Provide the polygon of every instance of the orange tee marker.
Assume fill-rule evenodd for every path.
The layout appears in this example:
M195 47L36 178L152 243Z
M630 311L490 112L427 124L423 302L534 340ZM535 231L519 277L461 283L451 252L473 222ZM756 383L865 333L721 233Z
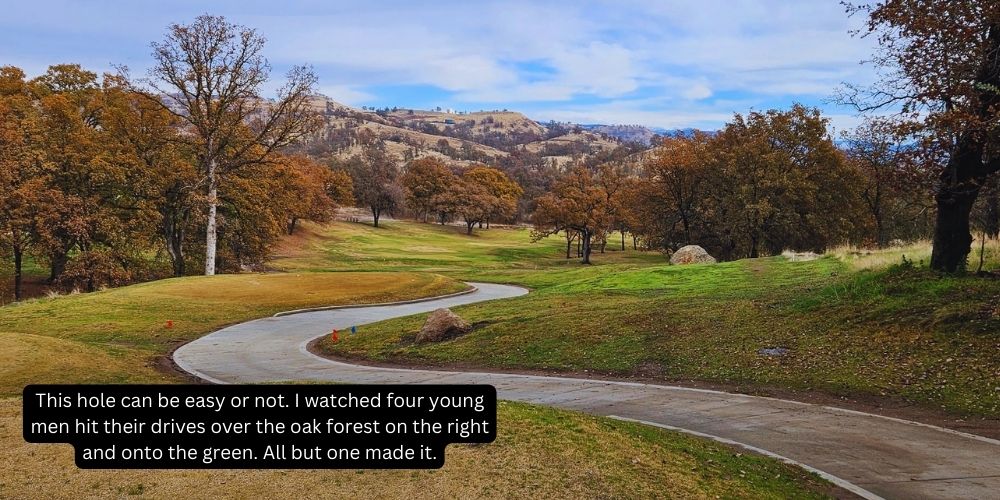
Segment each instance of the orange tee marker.
M167 320L165 326L165 328L170 329L172 329L174 325L172 320Z
M336 329L333 329L331 335L332 340L333 342L337 342L339 341L339 337L338 333Z

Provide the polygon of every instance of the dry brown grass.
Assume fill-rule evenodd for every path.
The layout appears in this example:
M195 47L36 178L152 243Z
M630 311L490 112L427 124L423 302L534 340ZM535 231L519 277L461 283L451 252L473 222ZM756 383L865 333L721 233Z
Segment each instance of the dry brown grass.
M854 270L874 270L885 269L891 265L901 263L904 256L907 260L919 265L929 264L932 247L930 240L920 240L899 246L889 247L880 249L874 248L862 248L851 246L844 246L835 248L827 252L848 263ZM981 237L976 237L973 242L972 249L968 259L968 269L972 271L977 270L982 252L985 270L995 269L1000 266L1000 240L987 239L983 247Z
M657 429L574 413L503 402L498 405L498 441L488 445L453 445L448 448L445 466L439 470L77 470L70 445L28 444L21 437L20 401L16 398L0 399L0 457L5 465L0 472L0 497L7 498L222 498L550 498L807 498L820 496L827 487L812 474L763 458L739 454L728 447Z

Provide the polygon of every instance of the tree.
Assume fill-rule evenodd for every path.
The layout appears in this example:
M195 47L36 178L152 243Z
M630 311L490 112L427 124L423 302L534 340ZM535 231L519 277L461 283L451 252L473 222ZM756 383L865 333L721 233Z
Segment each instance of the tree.
M483 165L477 165L470 168L463 173L463 178L469 183L484 189L482 222L486 222L488 227L490 220L503 220L512 218L516 213L519 199L523 192L520 186L512 180L501 170Z
M185 242L193 213L200 206L196 192L199 178L191 146L179 132L180 119L147 97L136 92L122 79L112 78L104 84L104 129L109 136L108 147L114 154L115 161L127 166L121 188L126 191L115 197L116 204L126 203L134 214L142 211L153 212L158 222L142 236L158 234L170 259L173 276L186 275L186 259Z
M490 194L485 187L463 176L450 184L446 192L436 198L436 204L439 212L460 218L466 225L466 234L471 235L475 225L487 219L492 209L492 205L496 200Z
M403 201L403 188L398 184L399 170L397 164L397 159L377 144L364 148L362 155L349 162L349 166L354 189L354 197L357 203L369 208L373 216L373 225L378 228L380 217L386 212L393 212Z
M624 218L651 246L670 251L687 244L697 244L723 260L780 253L784 249L821 251L834 244L848 241L856 232L855 221L859 219L860 200L856 190L862 180L857 170L848 167L826 130L826 121L817 110L797 105L786 111L752 112L746 116L738 115L714 136L698 134L664 140L644 164L644 174L631 189L624 189L624 198L633 200L624 211Z
M429 214L437 212L437 201L449 188L456 181L456 177L451 171L441 160L431 157L424 157L410 162L402 179L402 185L406 190L406 204L414 214L426 222Z
M712 216L708 225L716 234L711 237L724 258L743 256L758 257L765 252L776 254L786 249L822 251L833 243L845 241L852 230L858 203L853 187L858 184L826 131L826 121L817 110L796 105L789 111L752 112L746 117L736 115L712 141L713 161L706 212Z
M120 165L107 161L107 151L103 143L106 136L101 131L102 100L96 74L82 69L79 65L65 64L49 67L45 74L29 82L29 90L39 117L40 133L34 136L35 146L44 157L41 167L49 197L38 213L36 244L48 259L50 270L49 283L55 283L63 272L73 250L86 251L103 236L110 237L124 228L121 224L107 223L116 216L103 202L120 171Z
M946 1L883 0L869 4L847 6L850 13L867 15L869 21L860 35L874 38L880 47L872 61L881 71L879 81L871 88L847 87L841 99L864 112L882 109L895 109L906 123L902 128L922 149L924 161L940 168L935 197L937 210L930 267L940 271L951 273L965 268L971 247L970 213L983 186L1000 171L1000 136L996 133L1000 110L1000 11L993 0Z
M692 243L701 237L704 226L703 218L706 214L703 202L707 195L710 162L709 149L710 137L706 134L697 131L694 135L663 139L644 166L648 182L643 183L636 194L636 203L643 209L636 222L646 234L653 235L662 246L674 249Z
M330 221L338 205L353 204L353 186L350 176L342 171L334 171L306 157L305 156L281 157L278 162L279 167L277 172L283 183L280 191L286 198L285 205L289 207L287 230L289 235L293 234L298 221L302 219L318 222Z
M265 41L255 30L229 23L222 17L202 15L189 25L171 24L164 41L153 44L154 65L146 82L151 98L188 125L187 131L196 141L198 164L203 177L207 208L205 227L205 275L215 275L217 246L217 216L220 178L231 172L268 162L278 149L295 141L317 124L317 116L310 108L308 99L314 92L317 79L310 68L301 65L290 70L287 81L278 91L276 101L267 101L261 95L261 89L268 79L271 68L262 54Z
M872 240L879 247L885 247L891 238L913 238L925 234L922 220L932 199L928 176L924 170L914 170L907 157L910 153L897 136L898 126L889 120L871 117L851 132L843 135L846 159L849 167L856 169L860 174L860 195L871 221Z
M531 237L536 241L556 233L568 230L578 232L582 245L582 264L590 264L591 246L593 236L602 231L606 231L611 222L607 193L595 180L590 171L582 167L576 167L556 182L552 192L541 196L537 201L537 206L532 218L534 229Z
M32 142L28 137L37 133L37 121L22 71L12 67L1 67L0 72L0 248L10 252L14 269L14 300L22 299L22 276L23 258L34 241L34 231L37 210L41 202L38 198L43 186L37 166L38 152L31 149Z

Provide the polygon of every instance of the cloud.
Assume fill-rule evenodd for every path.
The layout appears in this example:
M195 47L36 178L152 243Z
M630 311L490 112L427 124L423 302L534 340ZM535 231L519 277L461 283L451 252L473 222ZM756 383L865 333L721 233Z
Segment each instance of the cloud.
M703 123L749 109L730 106L786 107L796 100L819 105L844 81L865 83L871 80L871 69L857 63L871 52L873 41L853 38L847 33L863 20L848 18L839 4L828 0L693 1L613 0L531 2L526 0L443 1L428 3L388 0L384 2L299 0L276 4L262 0L220 0L210 5L211 12L260 30L269 40L265 52L275 67L276 81L291 64L314 64L324 92L345 103L407 106L415 91L392 91L432 87L442 106L473 109L477 106L525 109L542 118L637 122L662 126ZM39 18L29 6L11 7L0 20L0 42L5 58L35 69L69 60L85 62L99 70L111 63L127 63L138 74L149 61L149 42L160 38L169 22L188 22L207 8L195 0L179 0L166 4L108 1L94 5L56 0L50 14ZM848 111L824 104L834 114L849 116Z
M695 83L681 93L684 98L692 100L698 100L705 99L712 96L712 91L706 83Z
M373 94L348 85L327 85L320 88L320 93L340 103L351 106L359 106L366 102L375 98Z

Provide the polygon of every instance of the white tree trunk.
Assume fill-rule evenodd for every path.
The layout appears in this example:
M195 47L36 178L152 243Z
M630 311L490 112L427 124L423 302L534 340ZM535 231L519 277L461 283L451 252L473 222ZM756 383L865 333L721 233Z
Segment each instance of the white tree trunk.
M209 178L208 201L209 205L206 234L206 244L205 275L210 276L215 275L217 238L216 230L217 208L218 201L217 196L217 182L215 172L215 163L214 160L210 163L208 176Z

